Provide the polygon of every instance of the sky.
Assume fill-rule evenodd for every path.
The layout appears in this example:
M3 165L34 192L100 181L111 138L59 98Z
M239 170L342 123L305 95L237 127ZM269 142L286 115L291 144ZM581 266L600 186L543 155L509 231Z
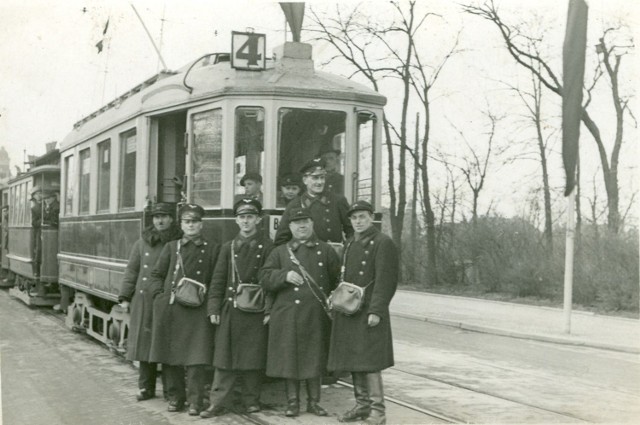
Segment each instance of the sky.
M253 30L267 35L267 51L284 42L284 17L277 2L253 0L222 1L186 0L123 1L69 0L58 2L47 0L3 0L0 4L0 146L7 148L13 165L22 165L24 154L39 155L44 153L44 143L61 141L77 121L160 70L161 64L132 6L137 10L160 49L168 68L177 69L205 53L230 50L230 31ZM488 106L497 113L507 115L498 131L500 138L507 141L520 138L521 129L513 118L518 108L499 81L519 81L518 69L506 52L494 27L482 20L460 13L456 2L436 0L425 3L441 16L433 20L424 34L423 46L428 46L428 54L437 59L460 31L462 53L451 59L435 91L434 144L451 156L464 155L465 146L455 128L461 129L471 143L481 149L487 126L480 112ZM482 199L483 207L499 205L500 212L507 215L517 214L529 195L521 186L535 177L537 166L524 162L508 165L497 159L492 166L495 171L487 182L487 195ZM566 2L553 0L503 0L498 2L507 15L517 20L542 15L550 25L547 34L558 65L566 15ZM590 0L590 44L607 23L622 20L632 28L640 28L640 8L633 1L613 0ZM637 130L633 128L624 150L620 185L628 198L636 189ZM591 176L597 173L597 154L592 141L583 141L582 157ZM624 84L636 87L640 68L635 54L625 65ZM594 102L595 116L601 108L605 132L611 132L607 94L605 90ZM557 153L551 160L553 184L561 187L563 180L560 157ZM317 65L332 52L328 46L316 43L313 50ZM389 84L387 115L397 114L398 98ZM320 12L335 9L335 3L313 0L306 5ZM388 4L380 1L364 1L364 10L380 10ZM335 73L345 72L344 68L334 64L326 69ZM435 181L443 187L442 172L436 170ZM104 38L105 49L99 54L95 45ZM557 108L558 100L547 94L550 104ZM109 24L106 36L102 35L107 19ZM360 4L351 0L347 6ZM310 35L303 31L303 40ZM307 15L305 26L311 21Z

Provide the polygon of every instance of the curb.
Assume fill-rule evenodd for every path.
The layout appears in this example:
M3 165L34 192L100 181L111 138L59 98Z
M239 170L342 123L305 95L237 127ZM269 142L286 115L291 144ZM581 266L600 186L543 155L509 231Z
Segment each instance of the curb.
M526 333L508 330L487 326L477 325L445 319L401 313L391 312L390 315L408 319L422 321L444 326L453 327L473 332L484 333L521 339L525 339L544 342L574 346L587 347L634 354L640 354L640 347L622 346L618 345L588 341L579 341L566 338L545 335Z

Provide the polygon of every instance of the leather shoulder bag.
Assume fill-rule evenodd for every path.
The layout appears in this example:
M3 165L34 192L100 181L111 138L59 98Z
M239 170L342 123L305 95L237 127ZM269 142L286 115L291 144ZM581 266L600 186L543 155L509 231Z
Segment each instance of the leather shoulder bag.
M200 307L204 302L207 288L204 284L194 279L183 277L177 282L176 281L179 269L182 268L185 272L183 261L180 253L181 241L178 241L177 246L177 251L178 261L175 268L171 294L169 304L173 304L175 300L177 303L187 307Z
M265 298L262 286L258 284L240 282L240 278L235 260L234 242L232 240L231 247L231 256L234 292L234 307L242 311L250 313L262 313L265 309Z
M366 288L373 283L373 279L370 283L363 287L344 281L347 254L351 244L351 241L344 250L343 263L341 270L340 283L328 298L330 307L334 311L347 315L354 315L361 309L364 303L365 293Z

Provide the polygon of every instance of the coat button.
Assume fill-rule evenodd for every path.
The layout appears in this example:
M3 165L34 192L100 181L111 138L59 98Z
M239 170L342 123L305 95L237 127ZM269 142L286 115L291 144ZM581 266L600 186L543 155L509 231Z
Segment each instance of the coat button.
M300 300L295 300L295 304L300 304Z
M294 287L294 291L299 291L299 288L298 287Z
M361 271L360 270L359 275L364 275L364 273L365 272Z
M373 245L374 243L373 239L372 241L371 239L370 244Z
M230 297L229 296L228 301L232 301L233 299L234 298Z
M369 253L368 249L367 251L366 249L364 253L366 254L364 255L366 255L370 254Z
M147 268L148 268L148 264L147 266L146 264L142 267Z
M147 252L145 252L145 256L149 256L149 253Z
M262 256L259 254L258 253L256 257L259 258Z
M317 251L317 255L321 255L323 253L321 251Z
M204 255L205 251L206 250L201 250L201 254L202 252Z
M233 287L228 287L229 290L233 290Z
M145 292L142 290L139 291L141 294Z
M328 209L326 209L326 212L328 213L331 211Z
M147 280L147 277L143 277L142 280L145 281Z
M259 244L261 245L258 245L258 248L261 249L263 248L263 245Z
M201 271L196 271L196 274L199 274L197 275L201 274Z
M322 264L324 263L320 262L319 261L318 266L322 267L324 265Z
M208 243L206 242L204 242L205 247Z
M361 261L362 265L366 265L366 261L362 261L362 263Z
M198 262L201 263L204 261L201 259L200 258Z

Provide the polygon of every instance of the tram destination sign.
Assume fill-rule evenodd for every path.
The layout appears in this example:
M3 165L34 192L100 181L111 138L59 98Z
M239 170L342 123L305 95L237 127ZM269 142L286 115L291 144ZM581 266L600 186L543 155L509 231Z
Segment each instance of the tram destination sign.
M232 31L232 45L231 66L236 69L253 70L264 70L266 67L266 34L258 34L251 32L238 32Z

